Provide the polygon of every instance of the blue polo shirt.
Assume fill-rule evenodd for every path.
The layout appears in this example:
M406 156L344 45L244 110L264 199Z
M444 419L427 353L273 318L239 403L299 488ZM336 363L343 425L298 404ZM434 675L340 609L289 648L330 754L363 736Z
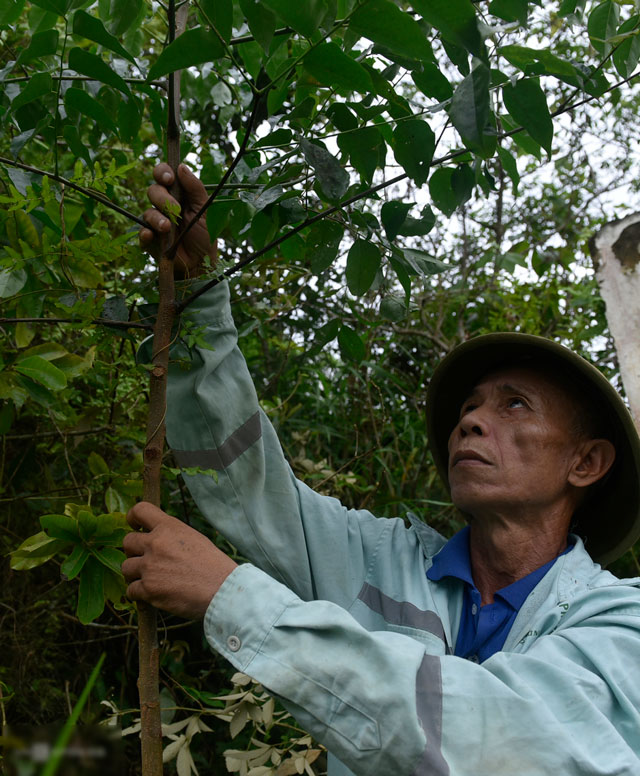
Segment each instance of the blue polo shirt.
M465 582L462 614L454 654L476 662L482 662L496 652L501 650L518 613L529 594L555 562L555 558L523 578L495 592L493 603L481 606L481 596L472 579L469 548L469 536L470 528L467 526L449 540L434 558L432 567L426 572L428 580L438 581L445 577L454 577ZM562 554L566 554L574 547L571 543Z

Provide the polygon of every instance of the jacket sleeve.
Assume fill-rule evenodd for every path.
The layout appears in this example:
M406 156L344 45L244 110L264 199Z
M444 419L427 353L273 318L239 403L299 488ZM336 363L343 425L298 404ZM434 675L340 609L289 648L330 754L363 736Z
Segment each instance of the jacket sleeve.
M634 776L640 773L640 696L637 679L640 650L640 605L623 604L539 638L526 653L497 653L481 665L454 656L430 655L423 645L402 633L365 631L344 609L326 601L305 602L249 564L235 569L212 600L205 618L205 633L211 646L279 697L304 726L358 776L512 776L517 773L536 776L560 773L564 776Z
M206 474L185 475L185 480L203 516L254 564L295 591L303 599L328 598L346 606L356 597L368 559L386 523L365 511L347 510L335 499L317 494L295 478L285 458L272 425L259 407L256 392L245 361L237 345L237 335L229 305L229 289L226 281L202 295L187 310L185 316L207 344L190 352L178 343L172 350L168 392L167 438L180 467L216 471L216 477Z

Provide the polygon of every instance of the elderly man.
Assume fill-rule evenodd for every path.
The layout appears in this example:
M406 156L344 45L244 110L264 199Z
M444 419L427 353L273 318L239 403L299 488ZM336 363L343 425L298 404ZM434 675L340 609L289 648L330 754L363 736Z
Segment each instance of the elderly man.
M183 616L203 619L209 645L281 698L300 722L330 749L330 774L446 776L640 775L640 579L619 580L593 562L615 559L638 538L640 442L623 402L597 369L559 345L540 338L514 334L491 335L464 343L440 363L428 391L428 432L436 463L468 525L448 542L418 519L381 519L318 495L292 476L270 423L259 408L252 382L238 348L224 284L200 296L185 314L206 330L213 349L199 350L189 371L175 369L170 380L168 436L180 464L218 470L218 480L201 474L185 478L203 514L253 562L238 566L199 533L147 503L130 511L129 522L148 531L127 536L123 569L131 596ZM161 212L173 176L166 164L156 168L147 220L160 234L170 227ZM196 276L201 258L211 251L204 228L185 241L179 266ZM183 166L178 173L191 209L205 197L201 183ZM145 230L141 242L149 246L154 235Z

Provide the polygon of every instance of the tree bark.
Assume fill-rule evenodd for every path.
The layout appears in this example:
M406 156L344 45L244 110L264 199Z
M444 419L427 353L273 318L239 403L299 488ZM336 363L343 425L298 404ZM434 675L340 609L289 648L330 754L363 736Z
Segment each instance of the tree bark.
M144 451L143 482L143 499L161 507L161 470L165 439L166 395L171 336L176 310L173 261L167 255L167 249L174 242L175 228L166 239L158 266L159 305L154 329L152 362L153 366L150 375L150 393L146 443ZM161 712L159 690L159 649L157 635L157 612L151 605L139 601L138 609L139 676L138 680L141 714L141 755L143 776L163 776ZM168 92L167 159L174 172L175 182L171 192L176 199L181 200L177 174L177 169L180 162L180 142L179 109L180 96L179 71L169 75ZM169 0L169 43L185 29L188 12L188 4L181 6L176 19L175 0Z
M636 426L640 429L640 338L638 334L638 322L640 318L640 212L607 224L590 240L590 249L601 294L605 302L607 322L615 343L622 380Z

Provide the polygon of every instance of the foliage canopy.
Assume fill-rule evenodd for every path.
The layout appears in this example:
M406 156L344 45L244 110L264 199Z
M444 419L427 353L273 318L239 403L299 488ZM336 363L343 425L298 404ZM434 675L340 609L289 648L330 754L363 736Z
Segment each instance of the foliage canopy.
M145 364L135 365L134 352L153 321L157 300L154 267L138 249L136 235L152 165L165 156L168 74L181 69L182 156L197 169L214 196L205 216L211 236L220 240L220 264L211 277L235 276L234 307L243 346L263 401L297 473L317 488L382 515L419 511L447 533L459 526L432 468L422 429L423 387L438 359L461 339L487 331L513 328L562 339L615 377L615 358L595 284L579 250L598 223L625 210L605 198L619 185L636 194L636 162L629 142L638 128L635 81L640 49L640 15L632 4L578 0L557 2L441 0L194 0L189 6L186 31L169 45L166 8L152 0L5 0L0 11L0 181L0 297L2 301L0 379L2 451L3 551L34 535L13 557L14 570L39 567L28 576L5 570L4 590L12 590L1 628L14 634L0 681L17 692L1 705L13 721L47 722L65 715L64 682L75 697L96 661L90 637L76 623L94 620L113 641L98 693L119 709L136 708L129 613L117 574L123 514L141 493L139 469L144 442ZM172 754L183 769L212 759L204 728L182 725L184 709L223 708L237 736L248 721L267 730L274 718L245 699L246 679L236 676L236 699L220 700L229 672L204 649L196 627L163 642L164 696L176 715ZM168 451L164 508L203 528ZM301 736L275 758L316 749ZM227 756L227 767L243 772L248 761L237 754L249 739ZM183 323L176 335L193 347L201 333ZM619 573L632 573L637 564L632 553L619 563ZM79 581L77 603L74 585L57 585L58 575ZM270 755L252 767L280 767Z

